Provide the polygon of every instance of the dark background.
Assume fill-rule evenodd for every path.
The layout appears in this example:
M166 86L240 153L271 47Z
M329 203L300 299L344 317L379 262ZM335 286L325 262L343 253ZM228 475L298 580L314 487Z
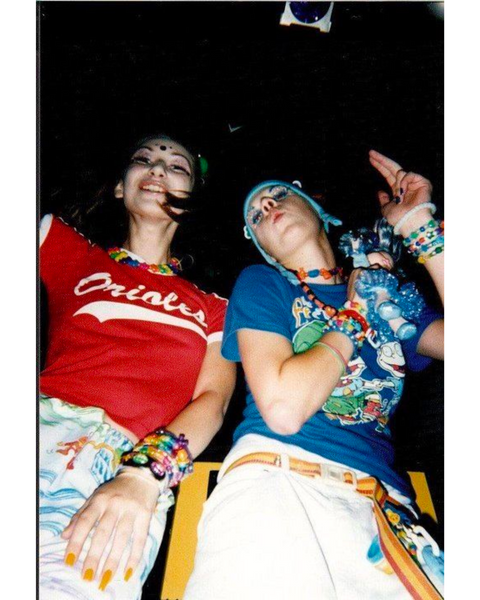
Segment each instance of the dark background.
M210 164L207 186L194 222L187 228L188 247L196 262L186 276L208 289L228 296L238 272L247 264L260 260L242 234L241 210L246 191L264 178L300 179L305 190L325 194L324 208L344 221L345 228L371 224L377 215L375 193L383 184L368 162L368 149L374 148L427 177L434 183L434 200L443 215L443 71L443 22L429 11L425 2L345 2L335 4L330 34L304 27L279 25L284 2L40 2L38 6L39 56L39 212L60 212L68 203L93 194L134 139L147 132L186 132L183 138L197 146ZM440 523L435 535L443 541L443 365L435 364L422 373L407 377L405 397L392 423L397 440L399 468L426 471ZM202 458L221 461L230 445L232 430L241 416L243 391L240 383L223 429ZM437 296L422 271L407 257L403 266L434 305ZM147 586L143 598L158 597L155 580ZM228 126L241 128L231 133Z

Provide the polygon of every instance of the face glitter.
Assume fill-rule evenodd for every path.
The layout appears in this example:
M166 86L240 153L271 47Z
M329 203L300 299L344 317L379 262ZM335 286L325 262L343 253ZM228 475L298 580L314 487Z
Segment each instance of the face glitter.
M285 186L272 186L267 193L261 195L260 202L266 199L273 199L276 203L280 203L290 195L293 195L294 191ZM251 205L247 214L247 220L251 227L255 229L263 220L264 214L261 206L257 208Z

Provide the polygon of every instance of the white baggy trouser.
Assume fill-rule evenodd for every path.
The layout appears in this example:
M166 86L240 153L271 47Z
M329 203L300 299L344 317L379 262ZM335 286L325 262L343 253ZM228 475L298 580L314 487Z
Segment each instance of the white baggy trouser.
M228 455L219 474L219 483L206 503L198 529L199 538L194 569L183 600L407 600L410 596L396 575L383 573L367 560L367 552L377 532L371 501L351 489L337 486L277 467L255 464L238 466L224 475L229 465L242 456L256 452L273 452L292 456L305 461L338 464L303 449L261 436L249 434L240 439ZM389 494L408 506L409 499L389 488ZM341 465L361 478L368 475Z

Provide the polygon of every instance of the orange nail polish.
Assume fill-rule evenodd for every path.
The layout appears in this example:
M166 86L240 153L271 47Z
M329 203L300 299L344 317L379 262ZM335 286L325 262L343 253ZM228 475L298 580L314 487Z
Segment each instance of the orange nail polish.
M108 570L103 573L103 574L99 587L100 590L104 591L106 588L112 577L112 570Z
M125 572L124 579L127 583L131 577L133 573L133 569L131 568L130 568Z
M65 558L65 564L66 564L73 567L76 561L76 555L70 551Z
M86 570L83 575L83 579L87 581L92 581L94 577L94 572L92 568L90 568Z

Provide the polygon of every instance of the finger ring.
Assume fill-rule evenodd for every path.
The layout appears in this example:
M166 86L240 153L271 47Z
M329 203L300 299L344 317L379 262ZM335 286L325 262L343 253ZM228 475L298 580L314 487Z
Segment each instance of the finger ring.
M402 201L400 196L396 196L393 198L393 202L398 205L398 203L399 205Z

